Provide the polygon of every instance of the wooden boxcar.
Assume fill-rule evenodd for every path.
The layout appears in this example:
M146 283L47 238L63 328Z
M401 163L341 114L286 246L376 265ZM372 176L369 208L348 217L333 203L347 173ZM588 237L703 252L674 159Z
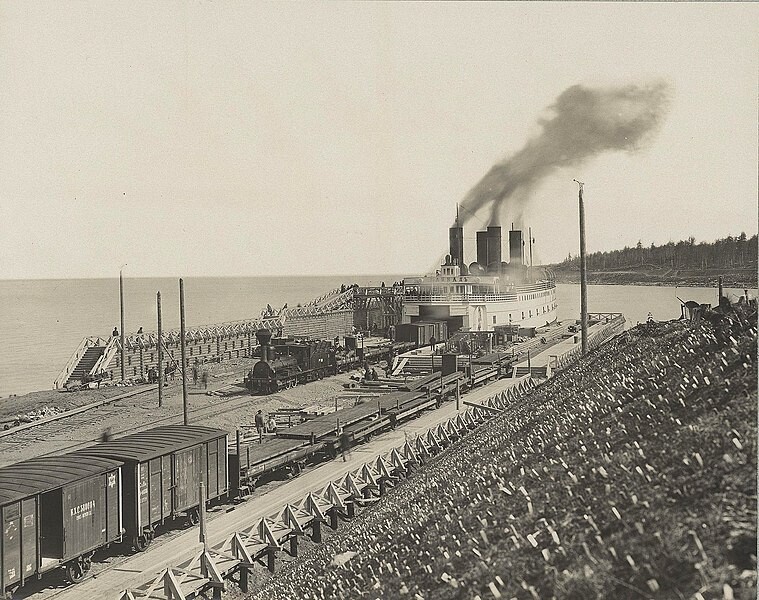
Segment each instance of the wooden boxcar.
M207 501L226 496L228 488L227 463L227 431L200 426L170 425L154 428L80 450L77 454L112 458L123 462L123 487L124 525L128 538L136 550L141 551L147 548L155 535L155 527L179 516L187 516L191 523L197 521L200 501L198 484L205 483Z
M104 458L92 457L85 461L78 456L70 454L56 457L40 457L0 468L0 509L2 524L2 535L0 539L0 589L9 595L31 578L40 578L43 573L64 566L68 578L74 582L79 581L90 568L92 555L96 549L121 540L122 532L122 519L120 493L121 480L120 461Z

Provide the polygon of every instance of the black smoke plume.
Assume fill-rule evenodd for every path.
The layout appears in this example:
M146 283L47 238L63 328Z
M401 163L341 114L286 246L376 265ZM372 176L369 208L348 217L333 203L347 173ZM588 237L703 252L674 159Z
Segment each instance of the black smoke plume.
M580 85L573 86L564 91L549 109L550 116L539 121L543 131L515 154L494 166L466 196L462 203L462 223L482 208L490 206L490 224L498 224L500 215L506 212L518 220L528 199L530 188L558 168L574 166L602 152L619 150L633 152L641 148L657 130L668 108L669 88L665 82L656 82L644 86L632 85L615 88L590 88Z

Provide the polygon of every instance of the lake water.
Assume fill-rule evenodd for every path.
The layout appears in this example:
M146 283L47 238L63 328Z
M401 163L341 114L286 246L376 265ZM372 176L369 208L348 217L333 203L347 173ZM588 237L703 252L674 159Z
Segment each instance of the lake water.
M49 388L83 337L90 335L109 336L114 327L119 325L119 298L118 279L84 279L80 280L0 280L0 397ZM273 308L307 302L343 284L378 285L383 281L389 284L404 277L397 275L347 277L343 276L244 278L185 278L186 322L188 328L197 326L256 317L269 303ZM717 289L634 286L597 286L589 286L588 301L589 312L623 312L630 325L645 320L649 311L659 320L675 318L681 314L677 297L716 305ZM133 279L125 278L125 329L129 334L142 326L145 331L155 331L156 291L161 290L163 325L166 330L179 327L178 279ZM558 319L578 318L580 299L579 285L565 284L557 287ZM742 290L726 290L735 295L742 294Z

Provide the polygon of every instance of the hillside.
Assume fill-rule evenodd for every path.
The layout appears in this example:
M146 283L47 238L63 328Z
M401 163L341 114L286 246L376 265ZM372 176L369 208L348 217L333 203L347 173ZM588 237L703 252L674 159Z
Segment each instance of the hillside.
M744 232L737 236L729 236L710 243L704 242L696 243L693 236L686 241L672 242L663 245L646 247L639 241L635 247L626 247L620 250L589 253L586 258L589 283L602 284L629 284L715 287L720 275L725 287L744 288L757 288L757 235L748 237ZM570 256L561 263L551 266L559 283L579 283L579 256Z
M333 536L275 575L255 598L412 598L417 599L488 598L756 598L756 508L757 336L755 315L735 314L717 324L673 322L640 326L626 332L520 400L506 411L425 465L374 506L342 526Z

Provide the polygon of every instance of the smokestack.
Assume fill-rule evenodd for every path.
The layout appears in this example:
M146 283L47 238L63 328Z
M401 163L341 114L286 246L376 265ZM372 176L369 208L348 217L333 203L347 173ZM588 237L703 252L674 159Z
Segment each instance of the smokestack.
M459 226L458 223L449 229L449 251L451 259L454 264L457 262L460 268L464 268L463 247L463 227Z
M487 244L488 235L488 231L477 231L476 234L477 256L477 263L486 269L488 262L488 242Z
M521 230L511 230L509 233L509 240L510 262L512 266L523 264L522 257L523 246L522 239L522 234Z
M256 338L259 345L260 358L265 361L274 360L274 350L270 345L272 334L268 329L259 329L256 333Z
M487 265L497 264L500 267L502 256L502 243L501 226L487 226L487 233L486 243L487 251Z

